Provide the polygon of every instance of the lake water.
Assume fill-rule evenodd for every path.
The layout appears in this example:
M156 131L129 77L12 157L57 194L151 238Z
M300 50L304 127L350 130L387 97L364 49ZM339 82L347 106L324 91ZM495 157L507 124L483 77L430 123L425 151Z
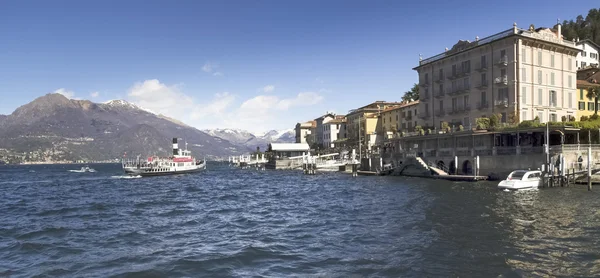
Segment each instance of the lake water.
M0 166L0 276L21 277L39 276L94 277L291 277L516 277L554 276L587 277L600 276L600 190L588 192L584 185L518 193L497 191L494 183L463 183L403 177L354 177L340 173L328 173L311 176L294 171L274 171L242 170L214 163L203 173L177 176L124 179L119 165L90 165L97 173L72 173L68 169L79 169L81 165Z

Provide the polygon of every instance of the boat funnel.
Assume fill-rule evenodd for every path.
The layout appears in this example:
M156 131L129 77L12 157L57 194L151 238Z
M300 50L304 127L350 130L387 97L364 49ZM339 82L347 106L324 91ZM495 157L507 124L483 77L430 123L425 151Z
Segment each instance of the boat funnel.
M179 155L178 144L178 138L173 138L173 155Z

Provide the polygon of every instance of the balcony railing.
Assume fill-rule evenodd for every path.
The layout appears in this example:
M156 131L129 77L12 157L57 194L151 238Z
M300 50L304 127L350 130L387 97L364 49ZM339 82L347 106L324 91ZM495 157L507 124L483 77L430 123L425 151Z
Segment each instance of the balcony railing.
M424 93L424 94L419 96L419 100L421 101L425 101L429 100L430 96L430 94L428 93Z
M488 83L489 83L488 80L484 80L476 87L479 89L484 89L488 87L489 86Z
M471 110L471 108L470 104L467 104L463 106L463 111L467 112Z
M496 64L499 66L507 66L508 62L508 58L505 54L505 56L503 56L499 59L498 59Z
M407 120L412 120L412 115L408 115L404 118Z
M494 81L495 84L506 85L508 85L508 80L507 76L503 76L499 77L496 77Z
M428 87L430 85L428 80L425 81L420 83L419 86L426 87Z
M445 115L447 113L443 110L445 109L441 109L436 112L436 116L441 117Z
M478 110L482 110L487 108L489 107L489 103L486 101L481 102L481 101L477 103L477 108Z
M437 83L442 83L446 80L444 80L444 75L440 75L442 76L438 76L440 77L434 81Z
M448 114L452 115L461 113L463 112L463 108L461 106L457 106L455 107L454 107L450 110Z
M445 93L442 89L442 91L438 91L435 95L436 98L441 98L445 96Z
M431 117L430 113L427 110L426 112L422 112L418 114L418 117L422 119L427 119Z
M464 93L468 93L470 89L470 84L466 86L462 84L460 84L450 90L449 95L459 95Z
M479 72L483 72L487 71L488 68L487 63L482 63L476 70Z
M508 99L506 98L502 99L498 99L494 101L494 104L495 106L508 107Z

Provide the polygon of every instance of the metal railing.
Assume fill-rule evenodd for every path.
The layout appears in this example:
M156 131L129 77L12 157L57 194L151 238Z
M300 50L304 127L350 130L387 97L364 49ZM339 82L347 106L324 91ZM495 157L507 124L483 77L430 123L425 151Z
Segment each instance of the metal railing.
M480 110L485 109L489 107L489 105L488 101L485 101L481 102L481 101L477 103L477 109Z
M508 79L506 75L504 76L496 77L494 80L495 84L499 84L508 85Z
M508 99L498 99L494 101L494 105L497 106L501 106L508 107Z

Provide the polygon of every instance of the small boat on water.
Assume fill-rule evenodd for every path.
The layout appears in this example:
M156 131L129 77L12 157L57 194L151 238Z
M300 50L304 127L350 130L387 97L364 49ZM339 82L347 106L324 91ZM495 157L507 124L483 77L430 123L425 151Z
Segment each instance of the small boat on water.
M80 170L68 170L71 172L83 173L88 172L96 172L96 170L91 168L88 166L84 166L83 168L82 166Z
M146 160L141 160L139 157L134 160L122 160L122 166L125 173L132 176L154 176L180 174L197 172L206 169L206 160L197 160L191 155L191 151L187 150L187 143L185 150L179 149L177 138L173 138L173 155L170 157L160 157L154 156L150 157Z
M519 190L536 189L541 185L542 179L542 172L538 170L517 170L512 172L508 175L507 179L502 181L498 185L499 189L515 190Z

